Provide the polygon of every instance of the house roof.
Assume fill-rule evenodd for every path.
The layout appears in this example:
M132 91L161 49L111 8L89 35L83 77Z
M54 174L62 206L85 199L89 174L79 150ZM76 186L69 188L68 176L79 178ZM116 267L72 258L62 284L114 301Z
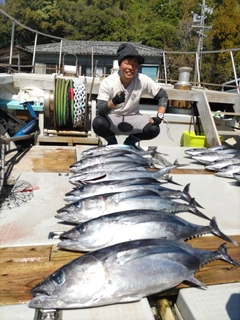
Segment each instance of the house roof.
M91 55L92 53L95 55L101 55L116 56L117 49L122 42L93 41L82 41L62 40L62 54L66 53L79 55ZM135 46L139 53L140 54L146 57L158 57L162 56L163 52L162 50L152 47L144 45L139 42L131 42L131 44ZM60 42L56 43L52 43L37 45L36 50L37 53L46 54L59 54L60 50ZM34 46L27 46L26 50L32 53L34 50Z

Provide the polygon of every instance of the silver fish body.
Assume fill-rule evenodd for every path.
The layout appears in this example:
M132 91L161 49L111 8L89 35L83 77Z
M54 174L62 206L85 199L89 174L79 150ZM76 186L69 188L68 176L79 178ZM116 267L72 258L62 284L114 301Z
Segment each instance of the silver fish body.
M150 164L146 162L145 163L129 162L131 161L126 162L118 161L120 162L106 163L108 164L103 163L95 165L88 166L82 169L79 169L73 173L80 175L89 172L91 173L96 172L97 174L102 173L115 171L113 172L119 172L131 170L147 170L147 168L151 168Z
M235 179L240 182L240 173L234 173L233 175L234 179Z
M86 150L81 153L81 159L88 157L100 155L113 154L114 152L128 153L140 155L150 155L151 153L151 151L139 150L131 146L127 145L121 145L118 144L114 145L109 145L97 147L90 148Z
M214 173L214 175L215 175L219 177L232 178L232 179L234 178L233 174L236 173L240 173L240 164L236 164L234 165L230 165Z
M99 156L86 158L78 161L70 166L70 171L75 172L83 171L84 170L89 170L87 171L93 170L95 171L101 169L101 170L106 169L111 167L113 169L117 169L120 164L123 166L125 165L132 164L147 166L153 166L153 160L150 158L145 158L136 154L126 154L124 155L119 155L115 156L111 155L107 156Z
M208 148L202 147L204 148L199 147L197 148L193 148L187 149L183 152L186 152L184 153L190 156L196 156L198 154L203 153L214 152L221 151L225 151L234 150L234 148L233 148L228 145L222 144L224 145L217 146L213 146Z
M205 167L206 170L215 171L216 171L220 170L229 165L238 164L240 164L240 158L233 157L233 158L226 159L222 159L214 162L206 166Z
M81 185L89 183L93 183L105 181L121 181L129 179L147 179L158 180L158 179L172 171L172 169L176 168L178 166L178 162L176 160L173 165L169 167L166 167L162 169L152 171L145 169L147 170L130 170L118 172L111 171L109 172L88 172L80 174L77 173L73 175L69 178L69 182L74 185Z
M104 182L96 184L88 184L84 186L80 186L75 188L71 191L66 194L64 200L71 202L72 201L77 201L93 196L113 193L124 192L135 190L150 190L154 192L160 196L164 198L168 198L188 200L192 199L189 193L189 184L186 185L183 190L176 190L165 187L158 181L152 181L148 182L140 179L135 179L129 180L123 182L105 183Z
M216 259L221 259L240 267L240 263L234 260L227 254L226 245L224 244L219 247L217 251L202 250L193 248L188 245L178 241L162 239L150 239L148 240L139 240L122 243L88 253L70 262L57 270L36 286L30 291L33 296L28 305L30 308L57 309L83 308L107 305L111 304L138 301L142 298L174 287L186 280L204 288L205 286L194 277L194 273L205 264Z
M90 197L98 195L101 195L120 192L124 192L128 191L128 187L131 187L135 185L139 185L141 183L144 185L152 182L152 180L150 179L132 179L128 180L129 179L122 181L108 181L98 182L90 184L80 185L73 188L72 190L65 194L65 196L64 200L69 201L76 201Z
M191 158L203 164L209 164L215 161L222 159L232 158L236 155L233 153L226 153L214 152L211 152L207 153L199 154Z
M211 233L223 238L225 240L237 244L237 243L221 232L218 228L215 217L211 220L209 225L204 226L191 223L179 217L161 212L162 213L140 210L131 212L115 213L103 216L86 222L79 225L60 235L61 242L57 243L59 248L74 251L86 252L95 250L119 243L133 240L162 238L176 240L182 240L208 233Z
M72 223L78 224L100 216L117 212L121 212L135 210L149 210L160 211L172 214L176 214L182 212L189 212L206 219L210 219L197 209L194 199L191 200L189 204L181 203L168 199L163 198L148 190L135 190L133 191L124 192L111 195L105 195L92 197L77 201L66 205L57 211L56 218L62 220Z

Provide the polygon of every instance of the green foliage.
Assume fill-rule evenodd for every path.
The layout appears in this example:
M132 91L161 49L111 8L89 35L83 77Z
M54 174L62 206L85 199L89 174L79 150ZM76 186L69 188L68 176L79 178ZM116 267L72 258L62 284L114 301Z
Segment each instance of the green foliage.
M213 26L210 36L212 37L212 45L214 50L223 50L228 49L239 48L240 38L240 0L222 0L221 1L217 1L213 16L212 26ZM233 68L229 52L222 52L216 55L215 54L214 67L212 71L211 78L220 83L227 81L233 78L234 76ZM235 63L236 71L239 76L240 70L240 52L236 52L238 53L233 54Z
M169 51L180 51L185 52L196 51L199 37L199 28L193 26L192 12L201 15L201 0L67 0L6 0L6 4L0 5L2 9L21 23L30 28L46 34L52 35L67 39L76 40L124 41L141 42L146 45ZM220 50L240 47L240 0L206 0L206 5L214 9L213 15L206 12L204 22L205 26L212 26L212 30L204 29L202 51ZM228 51L209 55L204 53L201 57L201 80L205 82L222 82L233 78L233 70ZM168 54L170 69L177 70L177 66L190 66L194 68L195 59L194 55L180 55ZM0 13L0 25L1 47L10 46L12 21ZM15 41L21 46L34 44L35 34L16 24ZM240 74L240 51L233 52L237 74ZM38 44L52 42L53 40L43 36L38 36Z
M167 51L172 49L173 48L179 47L179 41L176 28L170 24L165 22L159 21L153 21L155 22L150 22L147 26L144 31L143 38L143 42L147 45L161 49Z

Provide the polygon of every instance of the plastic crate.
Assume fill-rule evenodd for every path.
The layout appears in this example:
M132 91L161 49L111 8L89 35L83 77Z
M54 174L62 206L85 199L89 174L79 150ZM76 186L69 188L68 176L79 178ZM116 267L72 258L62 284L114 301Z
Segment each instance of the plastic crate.
M184 147L206 147L206 139L205 135L196 135L194 132L184 131L182 135L181 141L181 145Z

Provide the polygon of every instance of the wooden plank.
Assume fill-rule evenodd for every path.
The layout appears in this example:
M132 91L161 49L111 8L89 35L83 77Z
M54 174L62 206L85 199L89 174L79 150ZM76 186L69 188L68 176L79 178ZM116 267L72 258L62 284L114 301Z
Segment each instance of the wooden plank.
M96 147L99 143L99 138L93 137L94 138L88 137L69 136L64 136L60 135L62 136L39 136L38 139L38 143L55 143L55 144L59 143L63 144L64 143L68 145L68 146L72 146L75 144L96 145Z
M16 172L19 174L23 172L48 172L69 173L69 166L76 161L76 151L75 147L59 146L58 147L54 146L34 146L22 157L18 156L19 161L16 161L16 157L13 153L9 153L6 157L6 161L13 162L14 166L13 169L13 173Z
M49 261L50 255L51 247L50 245L48 246L36 246L16 247L4 248L0 248L0 264L20 263L21 262L25 263L30 262L45 262Z
M214 146L221 145L221 142L215 125L214 120L211 114L211 110L205 92L202 92L202 94L199 93L199 100L197 104L197 106L201 120L202 125L207 142L209 147Z
M65 250L60 250L56 245L52 245L50 255L50 260L53 261L61 261L65 260L69 261L77 258L83 255L83 253L77 252L73 252Z
M235 106L239 106L240 100L240 95L237 93L228 93L219 91L200 89L193 88L190 90L185 90L177 89L173 88L173 86L166 85L162 85L162 86L166 91L168 95L169 100L177 100L192 101L199 102L201 98L202 94L206 95L208 101L210 102L228 104L232 104ZM146 97L150 98L149 94L142 97L148 98Z
M77 253L60 250L55 246L45 246L39 247L29 247L0 249L0 257L3 253L4 258L1 259L0 268L0 274L1 278L0 285L0 305L16 304L21 303L26 303L31 299L30 290L32 288L57 269L81 255L81 253ZM195 273L195 277L206 285L237 282L240 282L240 268L223 261L217 260L208 264ZM188 241L192 246L200 249L215 250L225 241L213 236L197 238ZM238 247L228 242L227 246L228 254L234 259L240 261L240 251ZM178 287L163 293L156 295L157 296L175 295L180 288L189 286L185 284L182 284ZM240 235L231 237L240 244ZM43 253L43 258L38 258L41 253ZM49 255L49 261L46 260Z
M210 175L209 174L213 175L214 173L213 171L209 171L205 169L199 168L200 169L196 168L197 169L189 168L191 169L182 168L178 167L180 168L174 168L171 172L171 174L199 174L203 175L202 174L206 175L206 174Z
M235 136L240 136L240 131L225 131L219 130L218 133L220 135Z
M39 89L46 90L50 90L54 91L55 89L55 80L56 76L54 75L50 75L44 74L44 75L32 73L30 77L29 74L21 73L16 73L14 74L13 75L13 84L15 88L21 88L19 89L25 88L36 87Z
M240 114L239 112L232 112L218 111L211 111L212 114L217 114L215 113L219 114L228 115L239 116Z
M42 280L59 268L63 265L65 261L49 261L47 262L40 262L24 263L22 262L18 263L0 264L0 274L1 278L0 285L0 305L16 304L23 303L27 303L31 298L30 290Z

